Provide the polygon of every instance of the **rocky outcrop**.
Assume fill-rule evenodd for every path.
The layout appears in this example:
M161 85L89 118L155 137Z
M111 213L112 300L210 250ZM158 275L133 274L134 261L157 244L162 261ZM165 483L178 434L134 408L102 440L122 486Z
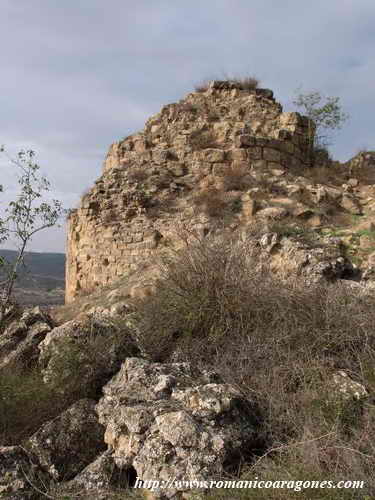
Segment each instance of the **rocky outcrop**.
M134 341L125 327L119 329L107 315L85 315L83 319L70 321L50 331L45 338L39 345L40 356L39 361L45 383L50 384L67 394L77 392L84 395L94 395L119 370L124 359L128 356L137 355L139 351Z
M222 381L217 374L176 361L188 359L183 351L186 344L160 343L168 356L159 358L146 348L144 339L155 327L159 306L151 310L150 328L142 330L138 306L163 290L163 266L150 264L151 257L197 242L215 241L217 246L239 247L250 272L272 271L281 287L284 280L302 278L303 286L341 280L343 288L354 289L362 301L359 311L362 329L362 308L369 307L368 297L373 296L375 269L375 183L371 181L374 153L363 153L347 165L333 164L335 175L319 162L311 169L312 122L296 113L284 113L268 89L245 90L233 82L213 81L206 89L192 93L179 102L164 107L160 113L148 120L143 131L112 145L105 162L103 174L70 215L67 272L67 302L85 294L54 316L56 324L40 308L8 315L0 333L0 369L5 369L11 385L18 386L18 376L30 375L29 385L55 402L57 410L46 413L43 409L25 433L24 447L0 447L0 495L15 499L49 497L111 498L118 488L124 490L136 480L181 481L168 490L152 492L158 497L189 498L182 481L216 480L234 472L240 463L252 464L257 455L267 456L280 439L274 437L268 412L280 406L263 406L267 391L257 390L257 403L248 387L239 383L247 398L233 386ZM361 413L372 391L361 381L367 368L360 366L360 376L345 358L362 334L353 343L343 337L343 359L334 339L331 360L328 346L316 342L317 360L329 373L320 404L351 411L353 401ZM262 334L255 352L268 371L269 343L265 351ZM246 370L245 384L253 376L250 349L238 365ZM199 346L215 339L205 326L199 328ZM300 381L280 386L281 398L299 389ZM253 331L244 330L239 349L247 342L253 350ZM280 357L282 365L272 365L273 376L282 376L286 358ZM197 303L186 302L186 315L195 315ZM333 321L334 325L348 304L341 301ZM317 312L324 326L330 308ZM20 393L26 403L29 392L27 383ZM4 406L9 423L12 417L12 405ZM284 329L274 341L282 348ZM25 368L25 372L12 372L12 364ZM368 267L352 262L360 256ZM236 267L231 295L238 283ZM307 334L297 346L302 353ZM37 407L28 405L27 419ZM259 291L250 274L250 288ZM168 359L169 363L154 363L149 360ZM335 220L344 221L343 227L334 227ZM8 434L3 444L14 444ZM222 290L220 279L212 288ZM270 303L268 288L263 303ZM176 310L170 296L171 315ZM362 342L370 344L368 331ZM237 318L237 308L228 312ZM198 271L204 276L207 264ZM307 365L309 381L311 365Z
M90 464L71 481L63 486L63 490L66 495L70 491L73 495L76 490L83 491L88 495L88 498L103 498L103 500L111 497L111 492L115 491L120 488L127 489L134 483L134 478L129 477L127 471L117 467L114 460L111 450L107 450L103 454L99 455L95 461Z
M122 366L121 370L103 389L104 395L97 405L97 410L100 422L106 427L104 440L113 452L114 461L119 468L127 470L132 469L140 479L187 479L204 480L221 477L230 463L232 468L245 455L249 456L254 448L258 446L259 417L256 405L243 399L241 395L234 387L220 382L214 373L194 373L190 365L182 363L164 364L153 363L137 358L129 358Z
M38 307L31 309L26 309L19 318L14 319L0 335L0 369L14 363L30 366L36 363L39 355L38 345L53 328L52 319Z
M55 419L45 424L27 441L26 445L38 459L40 464L54 480L69 480L83 470L104 448L103 437L105 429L99 424L95 409L95 401L85 399L77 402Z
M127 358L118 373L103 389L103 396L98 403L88 399L79 400L57 417L47 422L25 442L25 447L0 448L0 491L15 499L39 498L39 494L65 495L84 492L92 498L107 498L119 488L129 488L137 478L147 479L206 480L221 477L235 468L241 460L251 457L259 448L261 423L258 407L254 402L244 399L232 385L222 383L216 373L195 371L188 363L153 363L140 358ZM182 486L168 490L168 498L180 498L178 493L189 488Z
M350 399L359 400L367 398L369 394L363 384L355 381L351 378L349 376L343 369L333 374L333 384L334 394L346 400Z
M312 234L309 239L287 236L273 232L264 234L258 239L248 238L249 251L253 253L255 261L259 267L265 266L284 279L300 277L307 283L316 283L320 281L333 281L341 279L355 280L360 278L360 271L346 256L346 251L340 239L317 240ZM246 241L246 231L243 236Z

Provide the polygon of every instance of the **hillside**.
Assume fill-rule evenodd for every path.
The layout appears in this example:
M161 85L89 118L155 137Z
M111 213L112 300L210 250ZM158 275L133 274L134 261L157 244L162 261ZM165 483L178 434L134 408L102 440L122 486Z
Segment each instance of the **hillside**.
M14 499L54 498L183 500L202 499L291 500L369 500L375 497L375 293L375 152L363 151L346 163L337 162L311 148L314 124L298 113L284 113L270 90L243 86L239 81L213 81L149 118L143 130L111 145L102 174L69 217L66 304L46 309L10 307L0 323L0 492ZM22 284L61 280L63 256L49 255L45 267L42 255L28 255L34 274L22 277ZM225 487L225 480L248 483L256 478L269 482L271 487ZM152 479L164 482L136 489L134 484ZM210 487L211 481L220 481L222 488Z
M55 305L63 303L65 284L65 254L61 253L50 253L26 252L24 259L25 267L20 268L19 275L16 282L15 293L16 300L22 304L27 305ZM0 249L0 256L11 262L16 258L17 253L12 250Z

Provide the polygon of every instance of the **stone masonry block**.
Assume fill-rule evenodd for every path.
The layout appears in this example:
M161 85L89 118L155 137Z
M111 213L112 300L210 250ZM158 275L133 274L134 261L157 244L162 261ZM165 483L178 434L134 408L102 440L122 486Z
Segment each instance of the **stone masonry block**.
M246 149L236 148L228 151L228 158L234 161L239 160L247 160L248 158L248 153Z
M190 102L190 110L182 111L180 104L167 105L161 112L148 120L143 132L132 135L110 148L104 171L84 201L83 206L70 216L68 235L66 300L70 303L79 289L83 290L112 281L124 271L136 267L158 251L159 238L153 235L156 227L162 236L175 232L181 220L191 229L197 221L187 188L178 192L168 191L179 210L164 212L151 220L146 207L142 213L135 212L131 218L125 219L129 200L133 195L125 174L128 169L142 166L150 177L168 170L178 186L180 176L189 188L196 189L204 180L222 182L227 170L233 168L259 175L269 169L279 172L293 165L297 167L308 161L308 134L312 124L296 113L283 113L280 105L273 100L271 91L263 90L252 93L228 86L228 82L219 82L204 95L193 92L186 102ZM240 219L250 219L258 209L256 199L243 199L243 210ZM200 130L212 135L214 142L190 143L191 133ZM159 193L157 188L151 196L159 199ZM210 221L205 215L201 222L206 224ZM103 224L102 216L105 215L107 224Z
M242 134L235 137L235 147L238 148L246 148L251 146L255 146L256 142L256 141L255 137L249 134Z

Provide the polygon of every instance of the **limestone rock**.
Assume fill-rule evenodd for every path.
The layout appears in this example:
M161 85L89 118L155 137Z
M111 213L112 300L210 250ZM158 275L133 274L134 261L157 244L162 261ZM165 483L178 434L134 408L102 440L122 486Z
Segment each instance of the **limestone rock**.
M329 245L322 242L313 244L298 238L290 236L284 236L274 232L264 234L259 238L253 241L249 238L249 252L255 256L259 267L265 266L284 279L300 277L307 282L332 281L343 278L350 279L358 279L358 269L345 257L345 253L340 241L330 243ZM246 240L246 231L243 236Z
M52 329L52 319L38 307L30 309L26 309L19 318L11 322L0 336L0 369L14 362L20 362L29 366L36 362L39 354L38 345Z
M122 366L120 371L103 389L104 395L97 405L97 410L100 422L106 427L105 440L113 452L114 460L118 467L125 469L133 467L140 479L205 479L218 477L224 473L228 459L234 464L241 453L251 453L251 448L255 446L259 422L258 410L254 403L244 401L239 392L232 386L221 383L216 374L196 372L186 363L159 364L136 358L128 358Z
M104 433L103 427L99 424L95 410L95 401L84 399L77 402L64 412L60 416L45 424L27 440L27 445L39 461L45 470L56 480L69 480L83 470L105 447L103 439Z
M333 381L334 387L336 392L345 399L354 399L359 400L368 396L368 392L364 386L350 378L348 374L345 371L341 370L333 374Z
M60 390L67 393L78 391L84 395L93 394L103 386L119 369L123 360L128 356L134 356L139 352L135 342L126 328L118 328L108 316L87 316L81 320L72 320L52 330L39 345L40 355L38 360L42 370L44 382L55 385Z
M107 450L96 458L93 462L86 467L72 480L63 484L57 489L56 493L60 493L61 497L72 495L74 499L77 492L86 494L83 497L97 500L101 499L106 500L112 498L116 498L116 494L118 489L126 490L136 478L130 477L127 471L119 469L116 465L114 459L110 450Z

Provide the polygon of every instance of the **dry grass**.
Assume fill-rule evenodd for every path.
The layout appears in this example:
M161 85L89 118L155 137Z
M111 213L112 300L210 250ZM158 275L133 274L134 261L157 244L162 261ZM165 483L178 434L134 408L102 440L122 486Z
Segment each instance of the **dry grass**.
M221 80L226 81L233 84L238 88L242 90L256 90L259 86L260 82L258 78L254 76L232 77L227 76L229 75L225 75ZM207 91L209 87L211 81L216 79L220 81L220 78L213 78L210 80L204 80L195 85L194 90L198 92L202 93Z
M317 184L329 184L340 187L343 183L347 181L347 172L341 167L332 165L330 166L319 166L310 168L306 170L303 174Z
M179 104L179 111L182 112L194 113L198 112L198 107L189 102L187 102Z
M352 478L366 480L366 489L361 494L375 495L375 412L371 400L342 399L336 395L331 385L333 373L340 369L365 386L371 394L375 388L374 364L375 360L375 298L338 284L306 286L296 282L280 283L267 270L259 271L254 264L252 245L231 238L218 240L208 237L189 246L182 253L165 258L161 266L162 276L157 285L157 294L138 303L137 311L143 346L153 360L164 361L175 359L192 362L195 366L215 369L225 381L238 387L246 398L258 401L263 417L263 433L260 437L261 449L246 457L242 475L250 477L307 479L336 480ZM232 491L214 498L291 498L291 491L267 490L267 496L260 490L247 490L246 492ZM340 492L341 496L329 496L327 492L308 490L298 498L365 498L350 491Z
M333 161L331 154L327 148L323 146L315 146L313 150L313 159L314 165L318 166L319 165L331 165Z
M259 79L254 76L248 76L246 77L239 77L231 78L230 81L239 85L242 90L254 90L258 87L260 82Z
M274 220L268 222L268 232L276 233L280 236L288 237L293 236L298 238L303 241L307 244L312 244L317 241L317 236L315 232L308 225L305 221L301 220L297 221L292 217L288 216L280 220Z
M22 368L13 365L10 369L2 370L0 378L0 446L8 446L19 444L24 439L28 437L40 427L43 423L52 418L65 409L65 403L54 390L44 385L40 374L36 369L25 372Z
M352 167L348 167L348 173L350 173L350 176L355 178L358 179L361 184L367 185L371 185L375 184L375 169L374 165L361 165L363 166Z

